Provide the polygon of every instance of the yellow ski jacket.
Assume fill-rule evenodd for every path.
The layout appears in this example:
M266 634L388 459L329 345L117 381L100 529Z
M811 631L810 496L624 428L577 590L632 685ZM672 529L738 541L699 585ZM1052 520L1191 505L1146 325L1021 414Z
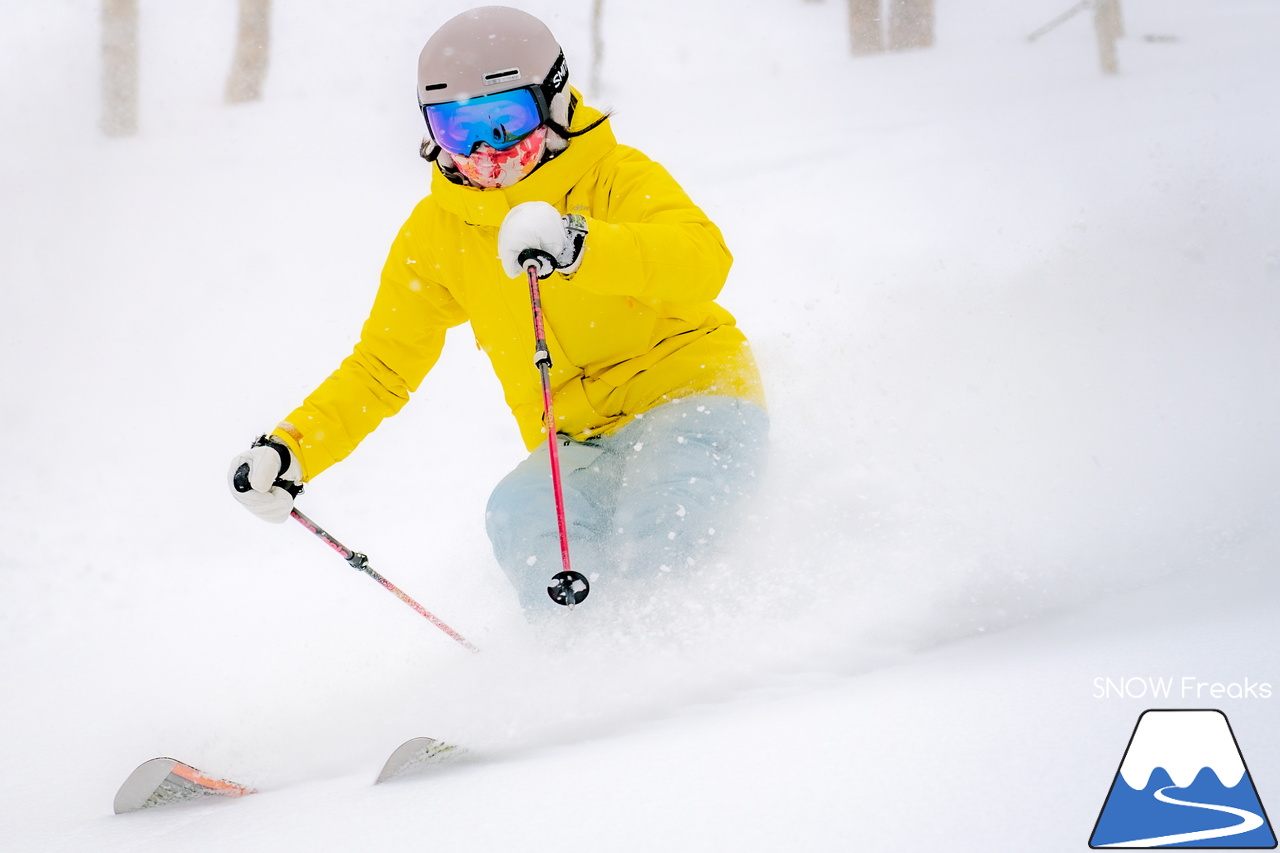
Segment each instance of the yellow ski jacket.
M506 277L497 255L497 231L509 209L521 203L538 199L588 219L582 265L569 277L557 272L541 284L557 432L579 440L616 431L632 418L668 400L690 395L723 394L764 402L759 376L748 343L730 314L714 302L733 261L718 230L661 166L633 149L618 144L607 122L572 141L566 150L508 189L478 189L453 183L435 168L429 195L416 206L392 245L371 312L352 354L274 431L298 456L306 480L346 457L383 419L399 411L438 359L447 329L469 321L478 346L489 356L528 450L544 441L542 387L534 359L534 333L527 280ZM575 112L575 126L586 127L602 114L582 105Z

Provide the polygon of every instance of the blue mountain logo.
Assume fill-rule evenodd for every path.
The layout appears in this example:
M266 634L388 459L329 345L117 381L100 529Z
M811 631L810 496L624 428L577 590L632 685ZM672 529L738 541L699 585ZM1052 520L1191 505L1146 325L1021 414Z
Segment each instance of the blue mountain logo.
M1147 710L1139 718L1090 838L1090 848L1154 849L1170 847L1212 849L1276 849L1276 839L1226 716L1219 710Z

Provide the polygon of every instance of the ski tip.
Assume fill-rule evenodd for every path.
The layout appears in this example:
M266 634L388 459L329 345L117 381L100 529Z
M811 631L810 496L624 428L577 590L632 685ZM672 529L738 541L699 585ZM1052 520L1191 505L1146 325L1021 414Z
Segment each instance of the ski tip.
M169 774L171 770L177 763L176 759L162 757L146 761L133 771L118 790L114 802L114 813L120 814L138 810L146 807L147 800Z
M374 784L379 784L402 776L415 774L424 770L458 759L468 752L464 748L428 737L417 737L407 741L393 751L376 779Z
M172 758L161 757L146 761L133 771L117 792L114 802L114 813L120 814L213 796L238 797L255 792L251 788L205 774L190 765Z

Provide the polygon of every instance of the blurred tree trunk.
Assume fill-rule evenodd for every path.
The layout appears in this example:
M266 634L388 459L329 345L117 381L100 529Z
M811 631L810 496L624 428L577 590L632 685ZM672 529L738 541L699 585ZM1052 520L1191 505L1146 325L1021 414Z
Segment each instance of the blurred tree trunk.
M1118 74L1118 56L1116 42L1121 34L1122 27L1120 5L1120 0L1097 0L1094 9L1094 21L1097 34L1102 71L1106 74Z
M598 97L601 90L601 73L604 48L602 22L604 0L593 0L591 18L591 34L593 50L593 60L590 77L591 96Z
M226 83L225 98L228 103L235 103L260 100L268 66L270 43L270 0L239 0L239 18L237 42L233 63Z
M137 0L103 0L101 8L102 40L102 105L101 128L108 136L127 136L136 135L138 128L139 76L138 47L138 11Z
M880 0L848 0L849 25L851 50L854 55L865 55L882 51L883 47Z
M889 50L902 50L931 47L934 41L934 0L890 0L889 17Z

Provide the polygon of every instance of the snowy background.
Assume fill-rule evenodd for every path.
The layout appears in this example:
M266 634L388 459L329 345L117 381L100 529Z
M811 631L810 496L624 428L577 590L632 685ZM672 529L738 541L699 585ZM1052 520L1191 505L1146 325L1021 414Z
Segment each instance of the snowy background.
M0 731L0 847L6 851L237 850L1083 850L1136 718L1147 707L1219 707L1230 717L1264 805L1280 811L1280 671L1275 658L1280 592L1280 97L1280 6L1263 0L1125 0L1119 77L1100 74L1091 22L1081 15L1030 46L1024 36L1066 9L1066 0L938 2L936 48L853 60L838 0L653 0L606 3L604 76L590 91L589 1L521 3L555 30L590 101L613 110L617 136L663 162L723 229L737 260L722 300L753 340L769 386L776 452L767 491L740 546L720 568L672 585L662 605L645 616L576 610L552 636L531 635L488 552L481 516L491 485L524 454L494 378L464 327L408 409L310 487L300 506L483 650L471 656L300 529L260 524L226 495L225 464L323 379L355 342L391 238L429 183L411 91L420 43L462 2L280 0L265 100L236 108L220 103L236 22L231 1L141 2L141 135L112 141L98 132L98 4L85 0L2 3L0 11ZM249 799L114 817L111 798L129 770L153 755L171 755L261 790ZM416 734L471 744L477 759L432 776L372 787L385 755ZM1270 683L1273 698L1096 697L1095 678Z

